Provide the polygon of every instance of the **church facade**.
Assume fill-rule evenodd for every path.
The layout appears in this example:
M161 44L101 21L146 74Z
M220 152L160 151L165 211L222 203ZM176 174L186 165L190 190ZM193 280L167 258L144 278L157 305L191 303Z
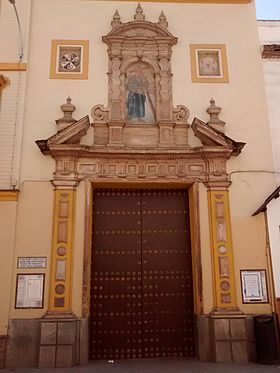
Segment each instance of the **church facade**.
M11 38L0 63L1 101L1 143L6 150L2 159L0 202L1 236L1 300L0 323L1 365L12 368L17 366L62 367L86 364L89 359L119 359L161 357L196 357L203 361L228 362L255 361L254 314L275 314L275 297L269 248L263 215L251 217L263 198L275 185L271 147L254 3L248 0L224 1L148 2L142 3L81 0L23 0L20 4L1 3L2 28L0 37Z

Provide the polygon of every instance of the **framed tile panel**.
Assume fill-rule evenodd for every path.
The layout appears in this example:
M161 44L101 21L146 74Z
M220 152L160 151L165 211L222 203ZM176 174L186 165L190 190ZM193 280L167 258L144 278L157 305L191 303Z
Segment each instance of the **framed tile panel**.
M88 69L89 47L89 42L86 40L52 40L51 52L50 73L50 79L88 79Z
M197 83L228 83L229 81L226 48L225 44L191 44L190 47L191 69L192 82Z

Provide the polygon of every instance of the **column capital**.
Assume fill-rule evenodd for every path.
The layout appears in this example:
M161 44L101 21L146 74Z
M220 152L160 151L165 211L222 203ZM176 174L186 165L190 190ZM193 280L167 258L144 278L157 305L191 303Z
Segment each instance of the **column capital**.
M229 187L230 187L232 182L228 180L224 180L220 181L218 180L214 180L212 181L208 181L204 182L204 184L206 187L208 191L228 191Z
M55 190L75 190L78 185L79 185L80 181L81 180L51 180L52 183L55 188Z

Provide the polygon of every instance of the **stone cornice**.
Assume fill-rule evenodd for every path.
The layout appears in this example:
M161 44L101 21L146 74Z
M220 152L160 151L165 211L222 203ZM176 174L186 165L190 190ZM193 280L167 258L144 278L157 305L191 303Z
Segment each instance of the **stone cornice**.
M44 155L50 155L54 158L74 158L76 159L81 158L86 159L101 158L113 159L111 158L126 159L138 158L145 159L181 159L220 158L229 159L234 151L230 148L225 146L209 146L173 148L166 149L162 148L141 148L137 149L123 148L114 148L83 145L67 144L47 145L46 140L35 141Z

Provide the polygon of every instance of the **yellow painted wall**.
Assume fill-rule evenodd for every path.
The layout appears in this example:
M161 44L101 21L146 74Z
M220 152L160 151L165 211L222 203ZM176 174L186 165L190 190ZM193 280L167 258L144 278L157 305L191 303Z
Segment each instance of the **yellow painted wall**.
M50 259L52 231L53 203L53 187L50 182L27 182L22 184L18 202L16 225L16 235L14 255L12 263L13 269L11 288L10 318L24 318L41 317L46 311L48 307L49 274L50 268ZM45 296L44 309L14 309L15 301L16 277L17 273L46 273L45 290ZM20 256L47 256L47 269L17 269L17 258Z
M9 314L10 299L10 295L12 287L11 281L12 277L13 261L14 246L15 228L16 214L17 210L17 201L0 201L0 271L0 292L1 296L0 319L0 335L4 335L7 334L7 329Z
M268 269L264 214L262 213L253 217L252 215L274 188L274 175L270 174L252 173L241 173L232 175L232 185L230 188L230 204L232 220L233 244L236 277L237 289L237 297L239 306L241 310L247 313L257 313L270 312L271 308L269 304L256 304L248 305L242 304L240 280L240 269ZM271 302L271 286L269 297ZM257 162L254 169L258 168Z

